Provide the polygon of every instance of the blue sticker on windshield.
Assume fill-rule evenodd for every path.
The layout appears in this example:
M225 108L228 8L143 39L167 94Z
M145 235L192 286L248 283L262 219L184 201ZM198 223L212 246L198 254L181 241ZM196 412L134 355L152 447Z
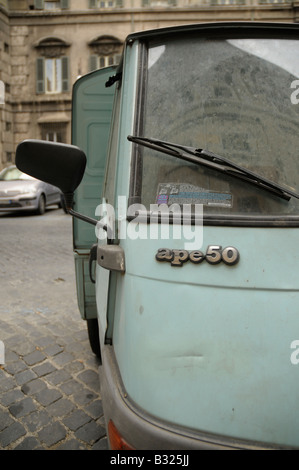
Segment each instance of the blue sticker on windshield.
M232 194L228 192L219 192L198 187L190 184L182 183L160 183L158 189L157 200L157 204L165 204L169 205L174 204L201 204L207 206L225 207L230 208L232 207Z

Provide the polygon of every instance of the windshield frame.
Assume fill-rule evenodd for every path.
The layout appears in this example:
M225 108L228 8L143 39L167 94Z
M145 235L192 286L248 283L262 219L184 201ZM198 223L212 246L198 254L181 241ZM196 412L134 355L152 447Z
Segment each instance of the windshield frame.
M294 39L299 40L299 27L295 24L238 23L213 24L192 25L185 27L166 28L152 32L150 31L133 35L130 40L139 39L139 72L137 90L137 102L135 111L134 134L144 137L144 118L146 110L147 76L147 63L149 46L153 47L155 43L159 44L163 40L170 40L174 35L177 39L180 34L186 36L186 34L194 35L198 38L213 39L263 39ZM203 213L203 225L244 226L280 226L299 227L299 215L234 215L232 214L214 215ZM137 204L142 204L141 196L142 180L142 157L144 149L143 146L132 144L132 158L130 188L129 200L128 205ZM151 212L147 211L143 214L148 222L150 222ZM127 219L134 218L131 214Z

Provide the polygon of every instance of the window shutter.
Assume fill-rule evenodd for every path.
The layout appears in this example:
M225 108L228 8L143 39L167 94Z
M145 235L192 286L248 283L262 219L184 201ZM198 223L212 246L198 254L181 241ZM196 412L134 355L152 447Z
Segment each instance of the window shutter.
M69 90L69 58L66 56L61 58L62 62L62 92L68 92Z
M93 9L97 8L97 0L89 0L89 8Z
M44 58L37 58L36 67L36 93L38 94L45 93L45 89L44 72Z
M97 69L98 69L98 56L96 55L91 55L89 58L89 71L91 72Z
M142 0L142 7L146 7L150 6L150 0Z
M177 4L177 0L168 0L168 4L171 6L176 6Z
M123 0L115 0L115 4L116 8L122 8L123 6Z
M34 8L37 9L44 9L44 0L34 0Z
M69 0L61 0L60 3L61 9L69 9Z

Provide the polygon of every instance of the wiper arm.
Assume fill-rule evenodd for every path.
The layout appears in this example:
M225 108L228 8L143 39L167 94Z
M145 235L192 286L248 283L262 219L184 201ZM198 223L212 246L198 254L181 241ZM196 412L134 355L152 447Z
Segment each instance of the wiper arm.
M266 190L288 201L293 197L299 199L299 194L298 194L271 181L245 168L238 165L224 157L213 153L207 150L190 147L159 140L158 139L134 136L127 136L128 140L135 143L184 160L207 167L246 181L249 183Z

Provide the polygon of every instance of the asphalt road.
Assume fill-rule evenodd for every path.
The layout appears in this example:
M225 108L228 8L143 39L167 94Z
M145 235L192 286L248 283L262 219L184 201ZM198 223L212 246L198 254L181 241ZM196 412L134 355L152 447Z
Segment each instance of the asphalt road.
M4 364L0 365L0 450L103 450L107 448L101 399L99 392L98 363L89 346L86 325L81 318L77 305L72 247L71 217L54 206L42 216L0 214L0 343L5 349Z

